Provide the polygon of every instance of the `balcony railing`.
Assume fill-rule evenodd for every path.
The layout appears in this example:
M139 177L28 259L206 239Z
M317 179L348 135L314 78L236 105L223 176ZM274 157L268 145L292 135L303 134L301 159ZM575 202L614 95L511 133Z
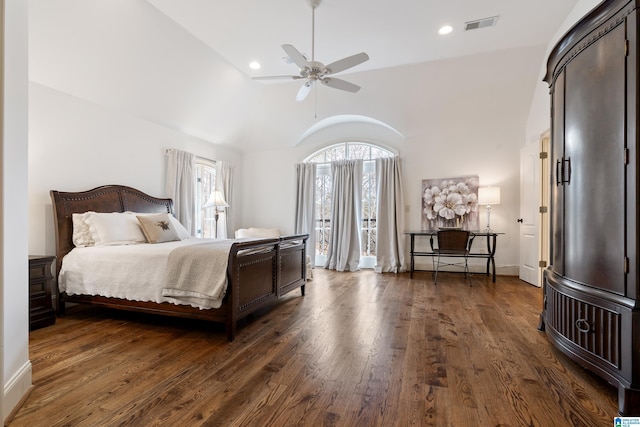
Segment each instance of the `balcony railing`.
M373 219L365 219L362 221L361 232L362 256L376 256L376 244L377 234L376 219L372 218ZM331 219L321 219L316 221L316 225L315 229L316 235L316 253L323 255L327 254L331 232Z

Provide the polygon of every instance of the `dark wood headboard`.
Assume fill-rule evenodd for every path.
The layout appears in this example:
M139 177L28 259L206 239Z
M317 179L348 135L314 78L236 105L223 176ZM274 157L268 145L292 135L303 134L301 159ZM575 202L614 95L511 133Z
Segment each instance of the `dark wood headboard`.
M62 259L74 246L72 240L72 214L90 211L101 212L123 212L128 211L146 213L173 213L173 203L171 199L154 197L130 187L119 185L106 185L82 192L62 192L54 190L50 191L53 208L56 243L56 277L59 272Z

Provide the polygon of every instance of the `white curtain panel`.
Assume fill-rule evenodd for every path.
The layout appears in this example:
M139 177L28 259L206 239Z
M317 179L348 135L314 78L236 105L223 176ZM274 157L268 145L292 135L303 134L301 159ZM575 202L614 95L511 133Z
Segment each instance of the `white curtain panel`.
M376 176L378 181L377 190L377 213L376 264L375 271L380 272L392 272L396 273L406 271L405 252L404 217L404 205L401 164L398 156L391 158L376 158Z
M216 161L216 178L215 189L221 191L223 197L229 206L220 213L218 221L216 225L218 239L225 239L232 235L230 230L234 230L233 225L229 219L232 215L230 213L234 206L232 198L233 192L233 173L236 165L221 161Z
M174 214L178 220L182 223L192 236L195 235L194 213L195 193L194 182L195 166L194 168L195 155L187 152L176 149L168 149L166 152L167 161L165 189L168 196L173 199Z
M348 160L331 162L331 171L333 184L331 214L331 229L326 262L324 268L333 269L339 271L355 271L359 269L359 262L361 251L361 239L360 230L361 216L363 160Z
M309 233L309 237L307 241L306 252L313 262L315 259L315 242L316 238L315 233L315 195L317 168L317 164L313 163L298 163L296 166L296 199L295 228L294 232L297 234Z

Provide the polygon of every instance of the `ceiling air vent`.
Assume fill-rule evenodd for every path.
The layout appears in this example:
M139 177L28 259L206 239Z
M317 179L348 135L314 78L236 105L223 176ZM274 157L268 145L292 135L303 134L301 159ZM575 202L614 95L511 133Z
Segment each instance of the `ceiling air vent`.
M464 26L465 31L495 26L498 20L499 16L495 16L487 18L471 21L465 22L465 28Z

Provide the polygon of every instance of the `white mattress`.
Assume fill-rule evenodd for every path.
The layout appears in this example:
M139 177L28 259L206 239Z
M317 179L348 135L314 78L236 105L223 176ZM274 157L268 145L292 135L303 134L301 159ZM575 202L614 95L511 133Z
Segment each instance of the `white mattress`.
M59 289L69 295L97 295L137 301L178 303L176 301L162 296L163 279L169 254L173 249L182 246L198 244L214 241L214 239L200 239L193 238L185 240L153 244L143 244L116 246L103 246L75 248L66 255L63 259L58 282Z

